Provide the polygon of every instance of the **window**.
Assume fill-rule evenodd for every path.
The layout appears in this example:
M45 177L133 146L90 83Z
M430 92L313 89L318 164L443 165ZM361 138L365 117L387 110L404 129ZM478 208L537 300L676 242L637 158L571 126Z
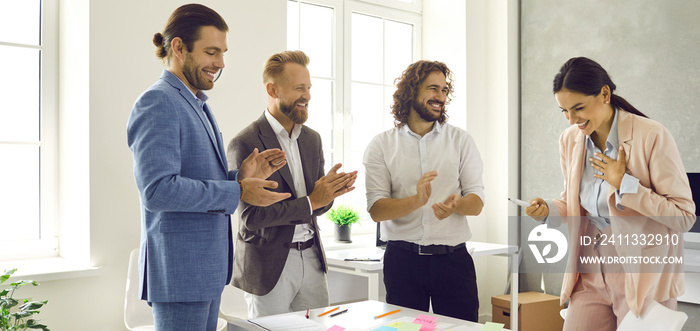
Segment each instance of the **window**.
M289 0L288 5L288 49L301 49L312 59L309 65L313 85L307 125L322 135L327 171L333 164L343 163L343 170L358 170L359 174L355 190L336 200L335 204L347 204L360 210L363 219L370 219L366 209L363 158L365 148L374 136L393 127L393 118L390 107L393 102L394 81L409 64L420 58L420 15L416 8L421 5L409 0L377 0L373 1L341 0ZM353 227L353 232L373 233L375 227L365 222L365 226Z
M0 154L3 160L0 164L0 233L0 260L56 255L57 241L55 237L56 222L55 175L56 71L56 1L27 0L23 1L0 0L0 61L3 65L3 78L0 82L0 99L4 101L0 111Z

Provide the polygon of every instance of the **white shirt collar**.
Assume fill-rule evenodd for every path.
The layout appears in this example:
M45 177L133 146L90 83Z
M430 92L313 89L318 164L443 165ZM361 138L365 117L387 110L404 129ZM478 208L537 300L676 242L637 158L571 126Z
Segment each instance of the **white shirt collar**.
M279 136L283 136L292 140L296 140L299 137L302 125L295 124L292 130L291 138L289 138L289 135L286 130L278 120L270 113L267 108L265 111L265 117L275 133Z
M437 121L435 121L433 127L425 136L427 136L434 133L440 133L444 124L445 123L440 123ZM405 124L399 128L400 133L401 132L406 133L419 137L421 136L411 130L408 124Z

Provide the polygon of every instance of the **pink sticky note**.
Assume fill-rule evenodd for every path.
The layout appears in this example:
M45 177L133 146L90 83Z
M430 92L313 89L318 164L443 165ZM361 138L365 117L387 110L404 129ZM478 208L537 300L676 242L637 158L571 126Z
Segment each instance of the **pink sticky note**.
M329 331L342 331L346 329L337 325L334 325L330 328L326 330Z
M436 316L432 316L421 314L412 322L414 323L423 325L422 326L419 331L431 331L435 329L436 327L437 322L437 318Z

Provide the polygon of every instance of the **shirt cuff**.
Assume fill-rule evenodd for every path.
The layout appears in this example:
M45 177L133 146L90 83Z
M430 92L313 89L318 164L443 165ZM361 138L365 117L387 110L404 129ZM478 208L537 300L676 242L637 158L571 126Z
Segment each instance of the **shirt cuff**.
M620 189L615 191L616 202L616 206L620 211L624 211L624 206L621 205L621 200L624 194L636 194L638 190L639 180L635 177L626 173L625 173L621 182Z
M549 199L545 199L545 202L548 208L549 212L548 216L544 219L544 223L547 224L548 229L549 228L555 228L561 226L561 219L560 214L556 205L553 200Z
M313 209L312 205L310 201L310 198L307 196L306 198L309 206L310 214L311 215L313 215L314 210Z

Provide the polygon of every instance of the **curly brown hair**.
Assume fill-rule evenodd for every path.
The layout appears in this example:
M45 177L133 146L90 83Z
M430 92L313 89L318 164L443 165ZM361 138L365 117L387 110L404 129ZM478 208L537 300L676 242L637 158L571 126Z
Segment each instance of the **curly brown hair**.
M420 60L410 65L395 82L397 89L393 96L394 103L391 107L394 118L394 125L399 128L407 123L409 114L416 96L421 85L426 78L433 72L440 72L444 74L446 78L446 83L448 91L445 105L449 104L452 95L454 91L452 83L453 79L452 71L442 62ZM445 122L448 117L444 111L438 120L441 124Z

